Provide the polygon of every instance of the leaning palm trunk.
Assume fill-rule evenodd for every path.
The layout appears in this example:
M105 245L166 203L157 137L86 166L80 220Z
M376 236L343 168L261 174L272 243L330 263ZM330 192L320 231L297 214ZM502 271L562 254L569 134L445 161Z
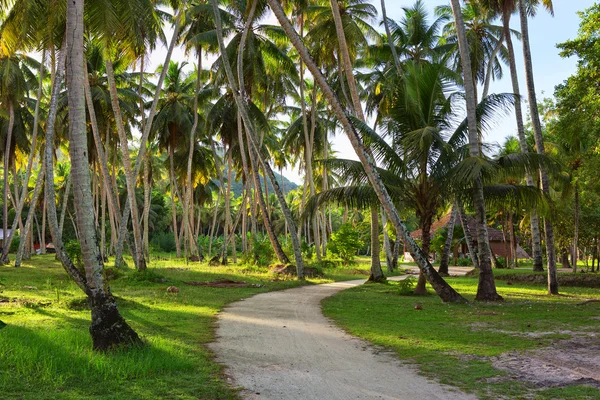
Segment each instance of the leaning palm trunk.
M459 215L465 239L467 246L474 268L479 269L479 260L472 233L469 226L466 214L462 205L456 203L457 207L459 210Z
M228 82L234 96L238 109L245 127L250 148L257 153L257 157L262 165L267 176L271 182L285 218L290 228L296 264L297 275L299 279L304 279L304 268L298 236L295 232L296 228L289 208L269 163L263 160L260 154L261 146L257 143L257 139L252 122L248 114L244 87L242 83L238 89L228 57L223 39L221 19L218 5L216 0L211 0L215 19L218 42L223 64L226 72ZM244 42L239 43L243 53Z
M250 161L252 170L251 174L253 179L255 190L255 197L260 209L261 214L263 218L263 222L272 246L279 261L284 264L289 264L290 260L285 253L276 235L268 213L260 182L259 165L257 154L253 149L249 147ZM238 129L242 132L241 120L237 121L240 125ZM240 133L240 144L243 145L243 137Z
M68 51L67 76L69 115L69 147L72 169L76 216L79 230L83 264L85 269L86 291L92 315L92 322L90 329L94 350L107 350L123 345L141 344L141 340L120 315L114 297L105 286L103 274L103 261L98 246L94 216L90 211L93 206L88 159L84 86L83 17L84 0L73 0L68 2L67 11L67 47Z
M187 169L187 196L186 194L183 210L183 216L187 240L191 255L199 255L197 246L195 242L189 218L192 205L192 200L193 188L192 177L193 157L195 146L196 131L198 127L199 118L198 111L198 94L201 84L202 58L202 52L201 47L198 50L197 69L197 73L193 107L194 115L194 120L190 134L189 145Z
M538 154L545 154L544 143L536 95L528 30L528 17L525 4L519 0L519 7L521 23L521 29L528 95L530 111L536 147ZM556 256L553 226L549 218L544 218L548 275L548 294L558 294L558 284L556 268ZM550 188L548 174L546 168L542 167L540 171L543 194L549 195Z
M150 258L149 251L149 218L151 203L151 197L150 174L150 165L149 154L147 153L144 158L144 170L143 174L144 196L143 219L143 247L146 257Z
M397 233L403 235L406 243L419 267L423 272L432 286L444 301L457 302L465 302L467 301L443 280L428 261L426 256L412 238L406 226L400 217L376 169L374 160L367 152L366 148L353 124L346 114L338 99L292 26L280 4L277 0L267 0L270 6L286 34L318 84L353 146L378 197Z
M580 210L579 187L577 180L574 185L574 220L575 218L574 225L573 248L572 249L573 272L575 273L577 272L578 250L579 226L579 214Z
M14 126L14 118L15 120L13 100L9 100L9 122L6 137L6 143L4 155L3 186L3 234L5 238L8 231L8 206L9 182L8 177L10 158L10 154L12 133ZM3 245L4 246L1 263L8 262L8 249L4 243Z
M45 165L43 162L35 184L34 190L30 204L30 208L27 216L25 226L22 232L30 232L32 227L35 213L36 206L39 200L40 194L41 194L44 181L45 169ZM15 267L20 267L22 261L25 248L27 241L27 234L20 242L18 249L15 260ZM43 152L41 159L44 159Z
M476 299L483 301L499 301L503 298L497 293L492 269L491 256L487 226L482 180L479 176L474 182L473 195L473 202L475 210L476 227L478 240L478 252L480 272ZM464 79L465 92L466 96L470 155L474 157L480 157L480 145L476 112L477 104L477 98L475 92L475 84L472 72L469 50L462 13L459 0L450 0L454 16Z
M387 18L387 14L386 9L385 0L381 0L382 16L386 34L388 40L388 44L390 48L395 66L398 74L402 73L401 67L399 59L395 45L393 39L389 25L389 22Z
M131 164L131 157L129 153L128 139L126 134L121 112L112 62L110 56L106 58L105 62L112 108L114 118L120 140L120 148L122 153L129 205L131 208L131 215L134 244L133 248L131 249L133 257L137 270L144 271L147 267L142 248L142 234L138 212L136 196L136 183L137 175L133 175Z
M447 237L444 244L440 261L440 265L438 271L442 276L449 276L449 256L452 249L452 244L454 228L456 219L457 209L453 206L451 213L450 219L446 228L447 233Z
M46 55L46 48L42 52L42 59L39 70L39 85L37 95L36 104L34 112L34 120L30 148L31 150L28 158L21 196L16 198L18 204L17 205L11 231L7 239L5 236L3 251L1 258L2 263L8 262L8 253L12 243L16 229L16 223L21 221L21 215L27 194L29 178L30 178L33 165L34 157L36 153L37 133L39 125L39 114L43 91L44 66ZM23 230L22 228L21 232L28 232L28 230ZM22 259L23 252L21 252L21 257ZM26 241L26 236L23 240ZM15 184L16 182L16 175L15 177Z
M250 139L247 144L249 152L256 199L261 213L263 217L263 222L272 246L279 261L284 264L288 264L290 261L283 249L275 233L263 195L260 179L258 157L250 145ZM246 41L253 19L257 4L257 0L253 0L252 6L243 30L237 56L237 69L238 79L241 88L244 84L243 65L243 54ZM238 109L238 139L244 172L247 179L249 173L245 155L243 126L241 114ZM265 178L265 189L268 189L268 182ZM304 132L308 132L306 127ZM249 130L246 130L247 135Z
M353 73L353 68L349 53L338 3L336 0L330 0L331 7L340 49L340 53L342 60L342 64L348 85L355 116L359 118L362 122L366 122ZM371 212L371 233L372 237L371 242L372 247L371 268L371 275L377 277L379 281L384 281L383 273L379 276L381 269L379 254L379 222L378 213ZM374 158L369 148L365 148L371 158ZM374 235L377 239L376 243L377 251L374 251L375 243Z
M516 96L520 97L520 92L517 69L515 59L513 42L510 33L510 14L505 14L503 18L504 24L504 34L506 39L513 92ZM543 265L539 219L537 213L534 209L531 214L532 247L533 253L533 271L543 271ZM520 98L515 103L515 111L517 126L517 130L520 147L522 153L526 153L529 151L524 129L522 107ZM527 170L526 177L527 186L535 186L531 172Z
M64 223L67 210L68 201L70 192L71 184L71 175L69 174L67 178L67 180L65 184L65 188L63 196L63 202L62 204L60 217L59 224L59 231L61 235L64 231Z
M140 142L140 148L137 157L133 174L134 180L138 178L145 155L146 147L152 126L153 120L155 115L162 90L162 86L164 82L170 61L177 41L182 22L183 12L179 11L175 17L175 22L173 34L165 58L163 65L166 66L162 70L157 83L153 100L148 117L145 122L144 129ZM120 266L123 262L122 257L124 242L128 236L127 231L127 227L131 209L128 204L127 200L121 217L119 237L115 253L115 266Z

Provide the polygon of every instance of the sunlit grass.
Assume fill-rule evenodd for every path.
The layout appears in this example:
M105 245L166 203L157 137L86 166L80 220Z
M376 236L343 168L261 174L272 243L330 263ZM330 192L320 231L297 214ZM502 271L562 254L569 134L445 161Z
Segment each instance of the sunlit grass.
M142 276L127 268L110 284L123 315L147 344L142 348L103 354L93 352L88 331L90 316L83 293L68 277L53 255L44 255L25 262L21 268L0 267L0 314L0 319L8 325L0 331L0 399L145 399L166 398L189 399L221 399L236 398L237 394L220 378L221 368L213 360L205 345L214 339L214 325L217 313L228 303L259 293L299 286L303 283L290 278L274 277L266 268L233 265L215 267L164 256L151 261L149 274ZM366 278L356 270L368 271L368 260L360 260L351 267L325 269L323 278L307 280L306 284ZM191 281L214 281L221 279L231 279L261 286L244 288L217 288L190 286L183 283ZM167 293L166 288L173 285L180 289L178 294Z
M563 331L596 332L600 331L600 321L591 317L598 316L598 307L574 305L586 299L600 299L600 289L578 288L561 288L561 296L547 296L545 287L515 284L511 285L497 280L498 290L505 299L504 303L492 304L472 303L467 305L443 304L435 294L424 297L400 296L398 284L393 282L385 285L366 285L344 291L324 301L324 313L350 333L364 338L375 344L393 349L401 359L416 363L420 371L427 375L438 379L443 383L458 386L483 398L535 398L527 384L511 379L488 382L487 379L505 375L494 368L488 358L510 351L528 350L551 345L556 340L570 337ZM552 399L600 398L600 390L591 388L567 387L552 389ZM472 300L476 294L477 278L450 278L449 282L462 294ZM422 304L422 310L415 310L416 303Z

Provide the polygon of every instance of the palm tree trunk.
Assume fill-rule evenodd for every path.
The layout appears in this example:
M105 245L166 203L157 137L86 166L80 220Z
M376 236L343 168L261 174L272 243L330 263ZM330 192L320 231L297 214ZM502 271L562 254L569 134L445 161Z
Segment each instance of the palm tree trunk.
M198 127L199 118L198 103L198 95L201 85L202 57L202 50L200 46L197 50L197 75L193 106L194 120L190 134L189 145L187 171L187 193L183 210L184 223L186 227L186 234L189 245L191 256L198 255L198 249L194 240L189 218L190 213L190 209L192 206L192 197L193 189L192 178L193 156L195 148L196 131Z
M53 83L46 125L46 132L44 153L45 173L46 174L44 190L47 195L46 200L48 207L48 219L50 231L57 256L66 272L82 291L87 293L87 283L85 275L80 272L74 265L66 253L62 240L62 234L59 230L55 199L54 175L53 168L54 160L53 155L54 147L55 124L58 107L58 101L64 76L65 66L66 51L64 50L59 53L57 62L56 71ZM66 49L66 45L64 42L61 49ZM35 215L33 219L37 219Z
M169 155L170 171L169 169L170 183L171 201L173 232L174 236L176 245L176 254L177 258L181 258L181 247L180 238L178 234L177 213L176 200L176 191L177 193L176 184L177 186L174 170L174 156L173 154L174 150L172 145L169 145Z
M71 184L71 174L67 175L67 180L65 184L65 190L63 196L63 202L62 204L60 217L59 224L59 231L61 235L62 236L64 225L65 217L67 209L68 201L70 192Z
M267 208L264 199L260 182L259 165L258 157L254 149L250 148L249 149L250 158L255 189L255 197L259 206L263 218L263 222L268 235L269 239L279 261L283 264L289 264L290 260L285 253L276 235L271 221L267 212Z
M9 165L11 157L11 142L15 118L13 100L8 100L9 114L9 122L6 136L4 157L3 184L3 252L2 263L8 262L8 249L6 245L6 239L8 235L8 206L9 182L8 177L9 169Z
M381 209L381 217L383 232L383 240L384 250L386 257L386 262L388 274L393 272L393 257L390 240L386 226L387 224L387 218L383 209Z
M3 263L8 262L8 252L11 246L16 230L16 226L15 222L20 221L23 208L27 195L29 178L30 178L33 165L34 157L36 153L35 149L36 147L39 122L39 116L40 106L43 94L44 67L46 58L46 48L43 48L42 55L39 71L39 80L36 103L34 114L34 120L30 148L31 150L28 158L25 176L23 181L24 183L22 190L21 196L17 198L18 205L15 211L15 217L13 221L12 227L9 237L4 239L2 256L0 261ZM20 232L28 232L22 230Z
M351 99L355 115L362 121L366 122L353 73L353 68L349 53L338 3L336 0L330 0L331 7L340 49L340 53L343 63L342 63L346 79L347 80ZM379 248L378 235L379 237L379 221L377 213L371 212L371 219L372 235L376 234L377 240L377 248ZM374 270L381 269L379 256L378 255L379 251L375 251L372 249L371 253L372 257L371 261L372 275ZM366 151L370 153L370 149L366 148ZM374 244L374 240L372 237L372 247ZM368 154L370 155L372 159L372 154ZM377 229L375 232L373 229Z
M545 154L544 142L536 96L531 53L529 40L528 19L526 8L524 3L519 0L519 6L524 59L525 63L526 79L530 111L536 147L538 154ZM556 269L556 256L553 226L549 218L545 218L544 222L546 245L548 276L548 294L558 294L558 283ZM550 190L548 174L546 168L542 167L540 171L543 194L549 195Z
M67 47L68 51L67 78L69 113L69 135L70 143L69 150L71 158L76 215L78 223L82 256L85 272L87 293L92 314L92 322L90 329L94 350L107 350L123 345L141 345L141 340L120 315L114 298L105 287L103 275L103 261L99 253L94 217L89 211L93 207L88 162L84 84L83 30L84 26L83 16L84 0L74 0L67 3Z
M504 34L503 32L498 40L497 44L489 58L485 77L484 86L481 99L485 99L488 95L489 89L491 83L494 66L494 61L502 47L505 32ZM512 59L511 62L514 62L514 59Z
M132 226L134 241L134 245L132 249L133 256L136 267L139 271L144 271L147 267L142 248L142 234L138 212L136 196L136 184L137 174L134 176L131 164L131 156L129 152L128 140L123 121L117 90L112 61L110 57L106 57L105 62L112 108L114 118L120 140L120 147L122 154L122 161L125 174L128 198L131 211Z
M136 179L139 175L146 151L146 147L159 101L161 96L162 88L168 68L164 67L162 70L157 83L153 100L148 117L145 123L144 128L140 142L140 146L132 176ZM124 242L128 236L126 232L131 209L126 202L120 222L120 231L119 238L115 252L116 254L115 265L119 267L122 263L122 255ZM178 39L179 33L184 15L182 11L178 11L175 17L175 21L173 35L167 51L163 65L168 66L171 60L172 54Z
M151 196L150 173L150 154L145 154L144 167L143 179L144 189L144 197L143 220L143 245L146 257L150 257L149 250L149 217L151 205Z
M451 214L448 224L446 227L447 235L442 252L440 261L440 265L438 271L442 276L449 276L449 256L452 249L452 243L457 211L456 207L452 207Z
M232 163L232 151L229 147L227 154L227 187L225 191L225 214L224 231L224 235L221 252L221 265L228 265L228 248L230 239L231 225L231 197L232 173L233 166ZM240 122L238 116L238 125Z
M270 6L286 34L302 59L307 66L342 126L358 156L377 195L396 231L403 235L419 268L423 270L426 277L443 301L458 302L466 302L466 300L444 281L430 264L422 251L412 238L406 226L400 217L376 169L374 160L367 152L367 150L358 133L354 128L351 121L347 116L342 106L322 73L312 58L288 19L280 3L276 0L267 0Z
M388 42L392 55L395 66L399 75L403 73L402 72L400 62L395 45L393 41L392 34L390 29L386 11L385 0L381 0L382 16Z
M371 208L371 262L370 275L368 281L371 282L385 282L386 280L381 267L380 256L379 229L379 205L372 205Z
M33 193L28 214L26 219L25 228L21 231L27 233L31 231L35 214L36 206L39 200L40 194L41 194L44 181L45 169L45 165L46 164L42 163L36 182ZM27 235L26 233L22 240L20 241L15 260L15 267L20 267L25 249L27 241ZM41 159L43 160L44 156L42 151L42 155Z
M431 234L431 230L433 215L431 214L426 214L421 216L421 221L420 226L422 234L422 249L424 253L429 256L430 252ZM427 294L426 285L426 279L422 271L419 275L417 284L414 290L414 294L422 296Z
M575 273L577 272L578 250L579 226L580 201L579 197L579 187L577 179L574 185L574 217L575 221L574 222L574 230L572 258L573 262L573 272Z
M476 227L478 239L478 251L480 274L476 299L483 301L499 301L503 298L497 293L492 269L491 256L487 226L482 179L477 177L474 182L473 199L475 211ZM480 157L480 145L476 112L477 102L474 77L472 75L470 56L463 18L459 0L450 0L454 16L463 72L466 98L470 156L475 157Z
M463 229L465 240L474 268L479 269L479 260L472 233L470 229L468 224L468 220L463 206L457 203L455 203L459 211L459 215Z
M518 74L515 59L514 48L510 31L510 14L506 14L503 18L504 27L509 59L509 63L513 92L516 96L521 96L518 79ZM533 271L543 271L543 265L539 219L537 213L534 209L531 214L532 247L533 253ZM521 152L526 153L529 151L524 129L522 107L521 99L519 98L515 103L515 111L517 126L517 131ZM526 181L528 186L535 186L531 172L526 172Z
M256 154L263 167L266 174L271 182L285 218L292 232L292 240L294 251L298 279L304 279L304 266L301 253L300 243L295 231L296 228L290 211L276 178L268 162L263 161L260 153L261 147L257 142L257 136L254 131L254 127L248 114L243 81L240 81L239 92L228 58L223 38L221 20L218 5L216 0L211 0L212 5L215 18L217 36L222 59L228 81L234 95L238 109L241 114L249 141L249 146ZM240 41L240 50L243 54L244 41Z

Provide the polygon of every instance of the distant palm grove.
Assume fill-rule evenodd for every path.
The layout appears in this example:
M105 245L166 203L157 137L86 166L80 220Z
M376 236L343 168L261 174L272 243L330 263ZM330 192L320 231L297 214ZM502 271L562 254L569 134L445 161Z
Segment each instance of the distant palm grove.
M578 259L590 270L599 269L600 182L597 178L600 98L599 80L600 5L581 13L579 37L558 45L561 56L579 59L577 72L560 84L550 98L537 98L528 24L538 13L553 13L552 0L453 0L431 12L425 0L406 6L397 21L385 13L399 1L341 0L119 0L0 0L0 140L2 159L1 264L17 266L39 253L54 252L68 275L87 297L92 313L91 337L97 351L142 341L121 315L107 282L106 268L148 270L152 259L182 258L188 263L278 265L302 280L330 264L351 264L357 254L371 257L370 281L382 283L404 258L413 260L421 271L414 292L424 294L428 283L444 302L467 302L445 279L451 265L472 265L479 270L476 300L500 302L492 269L514 267L531 256L533 271L547 271L547 294L559 294L558 264L576 271ZM516 132L498 145L485 140L503 119L516 117ZM347 137L357 157L341 158L332 144L341 136ZM492 93L493 82L503 79L512 81L511 93ZM303 176L302 185L293 184L283 174L291 169ZM177 48L184 50L187 61L175 62L172 55ZM519 76L525 77L526 87L519 87Z

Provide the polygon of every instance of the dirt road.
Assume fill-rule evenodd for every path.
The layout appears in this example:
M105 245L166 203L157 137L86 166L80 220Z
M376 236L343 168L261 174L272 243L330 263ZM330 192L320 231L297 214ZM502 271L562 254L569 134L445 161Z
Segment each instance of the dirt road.
M402 364L392 356L379 352L365 342L343 332L321 313L320 301L344 289L363 284L362 280L303 287L257 295L245 300L234 303L220 314L217 332L217 341L210 346L217 355L217 360L227 366L227 374L232 380L232 384L243 388L242 397L248 399L304 400L309 399L329 400L370 399L470 399L474 397L450 389L417 374L414 368Z

